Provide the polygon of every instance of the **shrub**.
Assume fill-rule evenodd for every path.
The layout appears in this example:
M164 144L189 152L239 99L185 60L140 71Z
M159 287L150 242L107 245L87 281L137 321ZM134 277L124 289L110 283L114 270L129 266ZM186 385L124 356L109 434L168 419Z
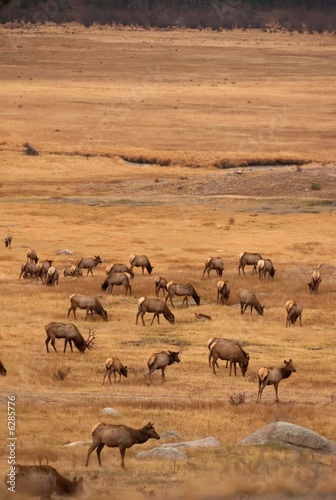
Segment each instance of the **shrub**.
M61 381L65 380L65 379L69 374L71 372L71 368L69 367L60 367L56 369L54 375L55 379Z
M320 190L321 188L320 184L317 182L312 182L311 185L311 189L314 190Z

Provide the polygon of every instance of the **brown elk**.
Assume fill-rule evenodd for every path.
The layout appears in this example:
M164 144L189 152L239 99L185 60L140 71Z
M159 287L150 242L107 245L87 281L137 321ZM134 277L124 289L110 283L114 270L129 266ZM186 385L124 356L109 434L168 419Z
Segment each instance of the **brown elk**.
M76 325L69 323L65 323L51 322L45 326L45 330L47 335L47 338L45 342L47 351L49 354L49 341L56 353L57 351L55 344L55 339L65 339L63 352L65 352L68 342L70 346L71 352L73 352L72 341L78 350L83 353L87 349L92 349L92 343L95 338L94 334L89 329L89 337L85 340L79 331Z
M124 264L120 263L113 263L106 267L105 271L107 275L117 273L126 273L130 274L132 280L134 278L134 274L128 266Z
M105 367L105 371L102 384L103 386L106 376L107 376L110 383L111 385L111 374L113 373L114 377L114 381L116 384L116 376L117 372L119 374L119 378L118 382L120 383L121 379L121 375L122 375L127 378L128 373L128 369L127 366L123 365L119 359L115 357L111 358L107 358L104 365Z
M248 368L250 358L249 353L245 352L239 344L233 341L228 340L228 341L221 340L214 343L214 344L210 350L209 359L209 366L212 358L212 366L214 374L216 374L215 367L216 363L218 359L229 361L230 365L230 369L229 374L231 377L232 369L232 365L234 368L234 374L237 375L236 367L236 363L238 363L241 369L242 373L244 377Z
M210 272L213 270L217 271L216 272L217 276L222 276L224 269L224 264L221 258L219 257L210 257L206 259L202 277L204 277L205 272L207 272L209 279L210 277Z
M133 272L133 268L136 267L141 267L142 269L142 274L144 274L145 267L149 275L150 273L151 275L153 268L154 270L154 266L151 265L149 260L147 256L145 255L130 255L129 259L131 266L131 272Z
M48 270L46 275L45 282L46 286L52 286L56 284L58 285L59 279L59 273L58 269L53 266L51 266Z
M256 310L259 315L263 315L264 309L265 306L261 306L260 302L257 300L256 295L252 292L245 289L241 289L238 291L238 295L240 302L241 310L241 314L242 314L246 311L247 307L251 307L251 315L252 313L253 308Z
M11 249L12 235L9 234L8 233L4 239L4 243L7 248Z
M318 293L318 289L320 284L322 280L320 272L316 271L314 271L311 277L311 279L309 283L308 284L309 289L311 293L316 294Z
M147 357L147 365L149 369L149 384L151 381L151 376L154 371L160 369L161 371L161 382L164 383L165 381L165 372L166 368L175 362L180 363L180 359L179 357L180 351L175 352L168 350L169 351L164 351L157 353L153 353Z
M35 263L31 262L27 262L27 263L21 265L21 270L19 278L19 280L22 276L24 279L31 278L36 278L38 281L38 270Z
M286 323L286 327L288 327L292 324L293 326L296 322L298 318L301 326L302 326L302 318L303 306L297 303L293 300L288 300L285 305L285 308L287 312Z
M79 268L77 264L75 264L68 268L63 269L63 276L66 277L78 277L83 275L83 270Z
M81 269L87 269L87 276L88 276L90 272L93 277L93 268L102 263L100 256L94 256L94 258L81 258L77 263L78 268Z
M75 476L72 481L63 476L53 467L45 465L27 465L23 466L18 464L15 467L15 493L20 493L26 496L35 497L39 496L41 500L51 500L51 496L54 492L58 495L75 496L83 492L83 479L81 476L78 480ZM4 480L8 483L8 478Z
M231 286L228 281L224 280L226 281L218 281L216 286L217 290L217 301L220 300L222 304L222 305L227 304L229 299L231 290Z
M36 266L38 273L38 278L40 278L43 284L44 283L45 283L48 270L52 267L53 260L50 260L48 259L40 263L39 261L36 265Z
M197 306L198 304L199 306L201 297L198 294L194 286L189 283L184 285L178 284L172 281L167 284L167 289L168 293L165 299L165 303L170 300L171 305L174 309L174 305L172 299L175 295L178 296L183 297L182 304L182 308L185 303L188 308L188 297L191 296L194 300Z
M270 368L263 367L259 370L258 375L258 391L257 402L260 402L261 400L262 393L266 385L274 385L276 398L276 402L279 402L278 393L278 387L281 380L288 378L293 372L297 372L291 359L288 361L284 360L284 367L268 367Z
M2 362L0 360L0 375L2 376L6 376L7 372L7 371L4 366Z
M39 260L37 254L35 250L31 249L27 251L27 263L30 262L37 264L38 260Z
M169 323L174 324L175 318L173 314L165 303L162 299L154 298L141 297L137 303L138 307L138 311L136 317L136 324L138 324L138 319L140 315L144 327L145 325L144 318L144 314L148 312L154 313L152 320L150 324L152 325L156 316L159 325L160 321L159 320L159 315L163 314L164 317Z
M263 276L265 280L266 277L267 272L269 276L270 279L270 277L274 278L276 270L273 265L272 261L269 259L260 259L257 263L257 269L259 276L259 280Z
M116 273L111 273L107 276L105 280L101 286L101 290L103 291L108 290L112 295L112 293L114 286L119 286L123 285L125 289L125 295L127 295L128 290L130 295L132 295L132 291L130 283L131 275L127 273L123 272L118 272Z
M244 276L245 274L245 270L244 270L246 265L253 265L252 275L255 271L256 273L257 262L263 257L258 253L253 253L245 252L239 255L239 263L238 270L240 275L240 270L242 269Z
M72 310L75 320L76 318L76 309L78 308L82 309L86 309L86 312L83 319L87 320L88 314L91 314L93 320L93 312L97 313L104 321L108 322L108 315L106 311L98 300L97 298L80 294L72 294L70 298L71 305L68 311L67 317L69 318L70 313Z
M151 438L156 439L160 439L159 435L154 428L153 423L149 422L143 428L137 429L132 428L125 425L118 425L102 423L99 423L94 426L92 430L92 443L88 451L86 463L88 466L90 454L96 449L97 456L99 465L102 465L100 456L101 452L105 445L108 447L118 447L120 452L121 460L121 467L125 469L124 459L126 450L136 444L142 444L146 442Z
M167 288L168 281L163 277L158 276L160 277L155 278L155 290L156 296L160 296L159 295L160 290L162 290L164 298L165 296L165 292L168 291Z

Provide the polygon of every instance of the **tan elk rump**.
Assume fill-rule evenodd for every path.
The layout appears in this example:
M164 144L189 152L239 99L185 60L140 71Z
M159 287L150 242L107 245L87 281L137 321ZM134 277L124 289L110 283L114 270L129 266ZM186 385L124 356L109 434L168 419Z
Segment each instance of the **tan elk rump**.
M117 425L102 423L95 425L92 430L92 443L88 451L86 463L86 467L88 465L90 456L93 451L96 450L99 465L101 466L101 457L100 459L101 452L104 446L111 447L118 447L120 452L121 460L121 467L125 468L124 459L126 450L136 444L142 444L146 442L151 438L156 439L160 439L160 437L154 428L153 423L149 422L143 428L137 429L132 428L125 425Z

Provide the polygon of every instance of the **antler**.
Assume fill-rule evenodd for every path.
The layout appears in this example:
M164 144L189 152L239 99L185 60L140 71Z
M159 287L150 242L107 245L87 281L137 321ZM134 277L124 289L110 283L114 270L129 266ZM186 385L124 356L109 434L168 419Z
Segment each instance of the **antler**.
M97 338L96 336L95 338L94 331L91 329L89 329L89 335L86 341L85 340L87 349L91 349L93 347L93 343L92 345L90 345L93 341L93 340Z

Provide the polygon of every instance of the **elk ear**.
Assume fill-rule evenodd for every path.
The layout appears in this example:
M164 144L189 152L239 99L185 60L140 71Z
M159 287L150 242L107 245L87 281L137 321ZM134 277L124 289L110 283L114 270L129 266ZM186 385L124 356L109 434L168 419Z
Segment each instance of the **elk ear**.
M289 362L285 360L284 359L284 363L286 366Z
M147 428L150 428L154 426L154 423L152 423L149 421L147 425Z

